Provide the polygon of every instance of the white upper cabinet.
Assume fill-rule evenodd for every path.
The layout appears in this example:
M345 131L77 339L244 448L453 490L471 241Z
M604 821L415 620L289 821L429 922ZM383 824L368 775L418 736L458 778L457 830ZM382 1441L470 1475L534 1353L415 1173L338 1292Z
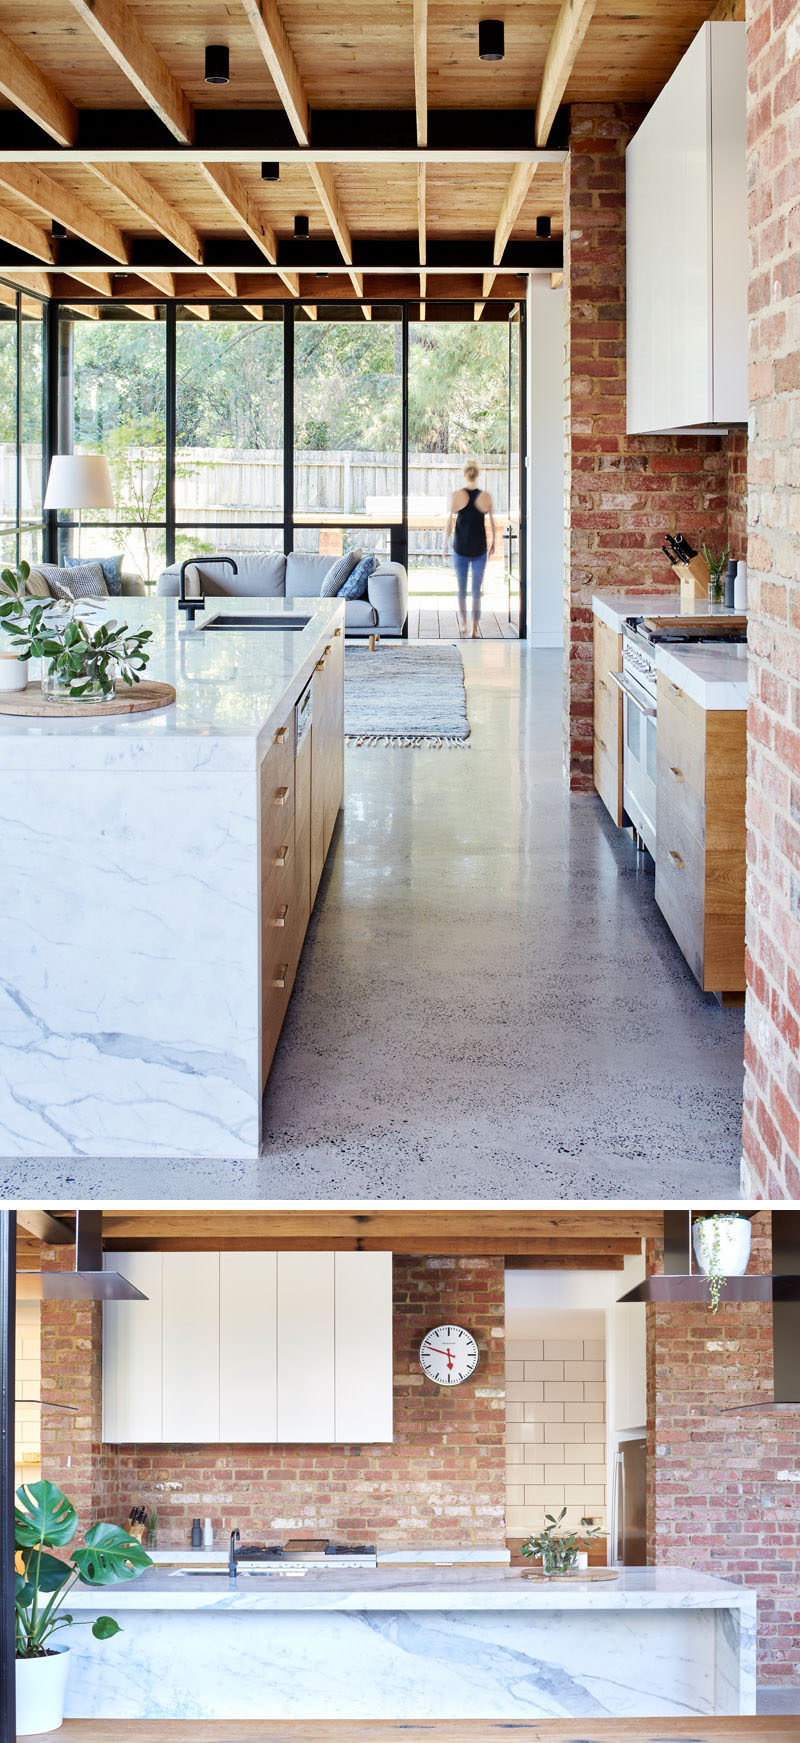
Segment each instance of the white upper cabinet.
M611 1308L610 1336L612 1341L610 1378L612 1386L609 1408L610 1426L616 1432L642 1429L647 1419L646 1376L646 1307L644 1303L615 1304ZM625 1261L624 1291L644 1281L646 1274L645 1259L631 1258Z
M103 1437L106 1442L221 1443L311 1443L393 1440L392 1254L208 1252L204 1253L130 1253L109 1255L108 1260L142 1290L148 1301L105 1303L103 1346Z
M703 26L627 148L627 418L627 433L644 433L748 420L747 359L746 68L745 24L717 21Z

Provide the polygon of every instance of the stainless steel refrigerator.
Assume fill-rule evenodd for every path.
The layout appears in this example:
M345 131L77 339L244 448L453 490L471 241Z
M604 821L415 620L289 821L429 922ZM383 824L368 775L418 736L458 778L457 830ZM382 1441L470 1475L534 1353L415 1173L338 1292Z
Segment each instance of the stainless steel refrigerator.
M611 1540L613 1564L627 1566L643 1566L646 1562L646 1441L642 1438L619 1441L615 1458Z

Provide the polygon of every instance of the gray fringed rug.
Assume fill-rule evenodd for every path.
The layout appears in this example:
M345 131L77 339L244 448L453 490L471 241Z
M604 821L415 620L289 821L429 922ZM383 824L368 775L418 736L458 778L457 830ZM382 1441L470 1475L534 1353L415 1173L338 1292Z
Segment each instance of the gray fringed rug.
M378 647L371 653L365 641L363 645L349 643L346 648L344 723L347 743L358 746L393 745L414 748L465 748L471 732L467 716L463 664L458 648L450 644L421 645L404 643Z

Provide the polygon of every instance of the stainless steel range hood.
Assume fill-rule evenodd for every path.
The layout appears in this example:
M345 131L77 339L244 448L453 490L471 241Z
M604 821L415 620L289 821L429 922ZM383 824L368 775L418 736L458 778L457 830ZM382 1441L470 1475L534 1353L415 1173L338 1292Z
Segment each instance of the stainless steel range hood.
M68 1271L46 1270L17 1272L17 1294L22 1299L54 1300L63 1299L86 1300L147 1300L146 1296L118 1272L103 1268L102 1237L102 1212L95 1210L76 1210L74 1269Z
M748 1275L725 1279L720 1295L720 1302L768 1302L772 1303L773 1395L764 1396L719 1411L719 1415L780 1411L800 1412L800 1212L771 1209L773 1273ZM651 1302L664 1305L690 1302L709 1303L708 1278L693 1269L691 1229L693 1215L692 1211L665 1211L664 1216L664 1273L652 1276L620 1298L621 1302ZM751 1218L756 1211L739 1212Z

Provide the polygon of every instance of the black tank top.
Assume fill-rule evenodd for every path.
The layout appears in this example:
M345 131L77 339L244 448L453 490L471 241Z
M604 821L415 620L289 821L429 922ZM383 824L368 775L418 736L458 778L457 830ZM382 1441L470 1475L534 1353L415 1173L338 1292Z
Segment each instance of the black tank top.
M452 549L460 556L472 558L486 554L487 544L484 514L476 508L476 501L481 492L477 487L467 490L468 503L457 512Z

